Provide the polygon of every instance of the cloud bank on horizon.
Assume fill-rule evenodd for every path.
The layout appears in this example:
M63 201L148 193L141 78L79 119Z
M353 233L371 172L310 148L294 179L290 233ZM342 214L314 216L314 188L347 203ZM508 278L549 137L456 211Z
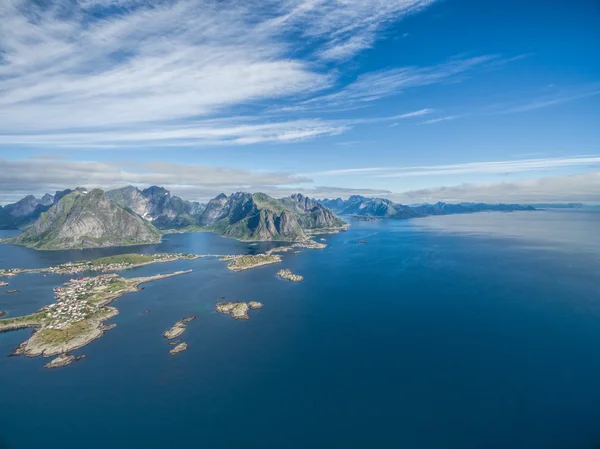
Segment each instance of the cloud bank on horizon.
M280 197L296 190L318 197L345 197L355 193L415 201L569 201L600 202L598 178L600 136L593 126L599 117L600 74L579 44L577 31L566 43L570 66L580 72L577 76L564 72L560 53L543 60L550 44L524 37L522 43L499 45L493 29L475 41L469 29L471 6L433 0L56 0L52 1L7 0L0 4L0 204L14 201L25 193L40 193L81 185L113 188L128 184L160 184L189 199L206 199L223 191L260 190ZM583 7L550 8L548 14L590 38ZM498 31L507 27L491 4L479 19L497 22ZM543 33L556 33L549 22ZM519 156L534 151L539 158Z

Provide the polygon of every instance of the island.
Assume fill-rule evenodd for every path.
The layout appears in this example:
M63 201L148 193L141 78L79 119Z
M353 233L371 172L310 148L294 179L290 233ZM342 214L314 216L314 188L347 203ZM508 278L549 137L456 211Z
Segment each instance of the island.
M188 349L188 345L186 342L182 342L169 351L171 355L174 355L179 353Z
M175 323L175 325L163 333L163 336L167 339L171 340L180 336L185 332L186 328L186 323L196 319L195 315L190 317L187 317L180 320Z
M258 254L256 255L244 255L224 256L219 260L226 261L232 261L228 264L227 268L232 271L241 271L265 265L282 262L281 256L277 255L263 254Z
M302 276L291 273L293 272L289 269L281 269L275 274L279 277L283 279L288 280L292 282L300 282L304 279Z
M55 290L55 302L29 315L11 318L0 319L0 332L29 328L35 329L33 335L15 350L14 355L23 355L28 357L65 355L74 350L80 348L101 337L105 332L116 325L105 326L104 322L120 313L117 309L108 305L123 294L139 291L140 284L189 273L193 270L188 270L145 277L131 278L122 278L114 274L104 274L93 277L84 277L70 280Z
M203 256L196 254L175 253L143 254L130 253L126 254L112 256L86 261L71 262L52 267L36 269L0 269L0 277L11 277L23 273L47 273L63 275L66 274L75 274L85 272L108 272L125 270L155 263L170 262L177 260L194 260Z
M258 309L263 307L262 303L254 301L250 301L249 303L243 302L221 302L216 304L215 309L218 313L229 314L230 317L237 320L249 320L250 318L247 312L251 309Z

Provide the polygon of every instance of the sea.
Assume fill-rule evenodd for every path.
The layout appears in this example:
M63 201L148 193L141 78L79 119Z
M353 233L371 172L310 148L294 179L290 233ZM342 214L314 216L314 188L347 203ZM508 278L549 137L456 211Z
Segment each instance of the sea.
M30 337L31 329L0 334L0 449L197 449L380 449L600 449L600 211L543 210L530 212L482 213L404 220L352 221L348 232L321 236L328 248L283 253L283 263L232 273L218 257L155 264L121 272L129 278L192 268L193 273L145 284L142 291L125 295L114 302L121 314L109 321L117 326L75 354L87 357L62 369L44 369L49 359L8 357L18 344ZM0 268L34 268L122 253L183 252L214 255L264 252L275 244L247 244L208 233L167 234L160 244L136 247L43 252L1 243ZM0 293L0 307L9 317L30 313L53 301L53 289L73 276L24 274L8 280L15 294ZM223 296L228 301L261 301L265 307L250 312L251 320L239 322L213 310ZM189 344L188 350L175 356L168 355L172 347L161 334L179 319L196 315L181 338ZM299 284L280 279L274 273L284 267L305 277Z

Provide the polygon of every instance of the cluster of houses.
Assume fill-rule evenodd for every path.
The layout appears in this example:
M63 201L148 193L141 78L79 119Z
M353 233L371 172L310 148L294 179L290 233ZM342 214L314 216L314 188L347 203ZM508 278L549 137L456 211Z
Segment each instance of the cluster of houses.
M51 319L50 328L59 329L79 321L85 320L98 311L99 306L92 303L88 300L91 295L101 288L110 284L117 275L113 274L108 274L95 277L85 277L77 279L72 279L61 287L54 289L56 302L43 308L47 311L47 317Z
M15 276L23 272L23 270L21 269L0 269L0 277L10 277Z

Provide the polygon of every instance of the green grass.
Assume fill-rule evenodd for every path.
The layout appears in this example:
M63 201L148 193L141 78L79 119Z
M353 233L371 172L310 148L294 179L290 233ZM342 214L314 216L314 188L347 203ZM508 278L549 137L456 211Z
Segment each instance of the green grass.
M281 260L280 256L276 255L277 256L266 255L262 256L244 255L237 258L231 262L228 266L233 269L239 269L253 267L251 266L280 262Z
M154 255L129 253L131 254L127 254L111 256L101 258L90 261L90 265L100 265L122 263L133 264L137 264L151 262L154 260Z
M32 323L42 323L42 321L46 319L46 312L39 312L29 315L21 316L19 317L0 319L0 330L4 326L13 325L11 324L27 323L31 322Z
M87 332L91 329L91 325L86 321L80 321L61 329L53 329L47 328L39 330L36 337L46 344L56 345L65 343Z

